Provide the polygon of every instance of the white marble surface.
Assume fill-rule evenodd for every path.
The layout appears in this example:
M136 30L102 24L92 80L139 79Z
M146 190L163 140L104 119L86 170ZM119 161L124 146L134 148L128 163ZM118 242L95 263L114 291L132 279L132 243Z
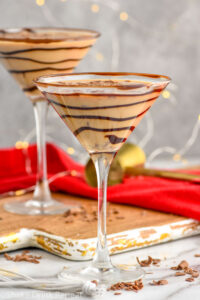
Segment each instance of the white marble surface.
M146 272L152 272L152 274L146 274L144 280L144 288L137 293L131 292L121 292L121 295L117 296L112 292L102 292L93 297L93 299L127 299L148 300L146 299L161 300L167 299L174 300L187 300L190 298L193 300L200 300L200 278L195 279L195 281L190 283L185 281L186 276L176 277L174 275L174 271L170 269L170 267L176 265L183 259L187 260L191 267L200 271L200 258L194 257L194 254L200 253L200 237L198 236L188 238L159 245L133 251L118 255L112 257L113 263L130 264L136 263L135 257L137 256L141 259L145 258L149 255L155 258L160 258L162 261L159 268L155 266L144 268ZM71 262L56 256L37 249L30 249L34 255L41 255L42 257L40 264L33 264L25 262L17 262L7 261L1 253L0 258L0 267L31 276L35 278L40 277L46 278L53 277L65 266L87 264L88 262L81 263L79 262ZM0 288L0 300L11 300L46 299L50 300L71 299L85 300L90 298L77 294L70 294L59 292L54 292L38 291L29 289L13 288ZM168 285L162 286L152 286L149 284L153 279L157 280L162 279L168 279ZM13 255L22 251L15 251L10 254Z

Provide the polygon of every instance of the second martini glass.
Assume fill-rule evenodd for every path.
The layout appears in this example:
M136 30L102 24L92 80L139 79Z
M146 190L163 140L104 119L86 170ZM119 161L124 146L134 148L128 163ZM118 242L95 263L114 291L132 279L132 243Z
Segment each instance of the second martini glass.
M37 157L38 161L37 170L37 178L36 187L32 199L27 201L17 201L5 204L5 209L13 213L34 215L47 214L55 214L64 212L68 209L67 205L64 205L51 197L47 177L46 155L45 128L47 109L47 104L42 95L33 83L33 79L38 76L44 75L50 72L54 74L66 72L71 72L85 55L95 42L99 35L97 32L89 30L58 28L23 28L19 29L6 29L0 30L0 60L8 71L16 80L28 98L32 101L34 109L36 124L37 148Z
M97 280L101 283L108 284L112 284L121 281L133 281L138 279L143 275L143 271L137 268L126 270L112 265L107 247L106 226L107 179L110 165L115 155L125 141L160 94L171 80L165 76L129 73L84 73L75 75L48 76L40 77L36 82L38 87L82 145L88 152L94 163L97 175L98 187L98 228L96 252L92 264L85 268L71 268L63 271L59 276L63 278L81 278L87 280Z

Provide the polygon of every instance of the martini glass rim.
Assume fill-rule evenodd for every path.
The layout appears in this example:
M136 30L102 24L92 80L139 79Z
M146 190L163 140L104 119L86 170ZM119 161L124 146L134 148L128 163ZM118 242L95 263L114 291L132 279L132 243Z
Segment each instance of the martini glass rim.
M125 94L133 88L140 88L142 83L153 85L157 85L166 84L166 85L171 81L170 77L163 75L144 73L119 72L84 72L82 73L72 73L52 74L48 75L40 76L33 80L35 84L41 87L46 88L50 87L51 88L59 89L60 92L62 88L63 89L78 89L79 91L83 91L87 88L87 92L92 94L97 87L100 90L105 90L109 88L109 90L113 90L120 87L119 86L110 84L108 85L93 85L87 84L81 85L81 81L84 82L84 80L88 80L90 79L93 83L96 80L108 80L116 79L122 82L121 88L123 86L123 82L127 84L127 89L122 89L120 93L124 93ZM80 82L80 85L69 83L70 84L65 83L68 81ZM138 85L132 87L130 83L136 83L136 80ZM65 81L64 85L61 81Z
M45 26L43 27L28 27L4 28L0 28L0 34L8 34L5 37L0 35L0 41L7 41L21 43L19 42L40 43L38 42L45 43L53 42L72 41L85 41L90 40L94 38L96 39L102 35L97 31L83 28L56 27L51 27ZM48 32L52 31L59 32L63 32L63 38L51 38L44 37L44 38L39 36L38 38L26 37L13 37L13 34L18 33L23 30L31 34L36 34L40 32L41 31ZM68 33L79 33L81 34L73 38L73 35L69 37L64 35ZM11 37L7 36L11 35Z

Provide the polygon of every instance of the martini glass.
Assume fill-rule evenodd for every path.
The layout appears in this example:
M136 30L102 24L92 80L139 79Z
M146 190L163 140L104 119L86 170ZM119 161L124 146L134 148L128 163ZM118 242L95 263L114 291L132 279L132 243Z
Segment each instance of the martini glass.
M60 76L46 76L38 78L36 81L38 87L82 145L88 152L94 163L97 175L98 187L98 228L96 252L93 260L91 264L85 268L74 268L63 270L59 276L66 279L70 276L81 278L85 280L97 280L103 284L111 284L121 281L131 281L139 279L143 276L143 271L139 268L131 268L127 270L119 268L113 265L110 259L107 246L106 231L106 222L107 180L109 168L114 156L143 117L169 82L169 78L165 76L130 73L83 73L71 75L64 74Z
M34 110L36 125L37 149L37 176L36 187L32 199L25 201L17 201L8 203L4 206L7 211L19 214L28 214L32 215L49 214L56 214L61 213L69 209L69 206L63 204L53 199L51 196L47 178L46 154L45 127L47 111L47 103L42 95L34 84L33 79L38 76L44 75L50 72L54 74L66 72L71 72L85 55L95 42L99 35L96 31L78 29L56 28L22 28L20 29L12 29L0 30L0 61L15 79L25 94L32 102Z

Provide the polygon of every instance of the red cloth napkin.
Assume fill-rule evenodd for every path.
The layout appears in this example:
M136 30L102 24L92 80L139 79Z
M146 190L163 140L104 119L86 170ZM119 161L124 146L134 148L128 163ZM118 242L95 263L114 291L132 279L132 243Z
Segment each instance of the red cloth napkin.
M133 178L125 178L123 183L108 188L108 201L138 206L161 211L178 214L200 220L200 185L183 181L166 179L153 177L138 176ZM25 188L35 184L36 176L36 146L34 145L24 149L8 149L0 150L0 193ZM48 173L49 177L59 172L69 170L75 170L83 176L78 177L74 176L66 176L59 178L52 182L50 186L52 191L60 191L91 198L97 199L97 189L88 186L84 179L84 167L71 159L63 150L52 144L47 144L47 153ZM200 174L200 170L195 170L195 174Z

